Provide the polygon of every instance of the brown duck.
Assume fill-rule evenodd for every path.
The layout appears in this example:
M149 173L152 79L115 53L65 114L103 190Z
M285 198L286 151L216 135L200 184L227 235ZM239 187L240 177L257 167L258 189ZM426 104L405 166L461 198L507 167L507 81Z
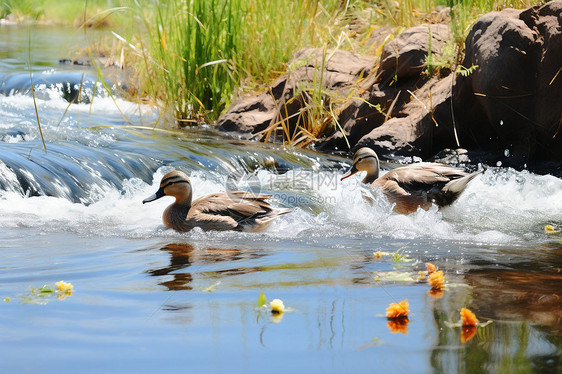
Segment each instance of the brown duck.
M403 214L408 214L414 212L420 207L425 210L429 209L432 204L442 207L452 204L464 190L468 182L481 172L468 173L461 169L437 163L418 163L400 167L390 171L379 178L379 158L371 148L363 147L355 153L352 167L341 180L345 179L361 171L367 171L366 175L362 182L371 186L380 188L394 206L394 211Z
M192 185L186 174L180 171L172 171L163 176L158 191L153 195L145 199L143 203L151 202L165 196L171 196L176 198L175 202L166 208L163 214L163 221L166 226L180 232L186 232L198 226L204 230L228 230L257 232L265 229L271 221L279 216L290 212L290 210L278 210L273 208L265 200L271 196L241 191L230 191L226 193L219 193L203 197L192 201Z

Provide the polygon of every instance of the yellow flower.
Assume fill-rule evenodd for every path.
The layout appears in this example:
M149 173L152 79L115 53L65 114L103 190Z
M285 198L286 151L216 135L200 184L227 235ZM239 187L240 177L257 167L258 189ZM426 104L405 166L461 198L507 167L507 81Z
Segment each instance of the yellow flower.
M379 250L378 252L374 252L374 255L376 259L380 259L382 256L382 254Z
M551 234L556 232L556 231L554 227L550 225L546 225L544 229L546 233Z
M56 287L57 285L57 290L60 292L68 294L71 294L73 290L73 285L70 283L65 282L63 281L60 281L55 283Z
M428 262L427 264L426 262L427 270L428 268L427 273L430 274L436 271L436 266L431 263Z
M461 322L463 327L476 326L477 326L478 320L473 312L466 308L462 308L460 312Z
M279 314L284 312L285 308L282 300L278 299L275 299L270 302L270 306L272 310L272 313Z
M428 283L431 285L432 289L436 289L439 290L443 288L444 286L444 278L443 271L436 271L428 275Z
M391 303L387 309L386 310L386 317L388 318L392 318L407 317L409 313L409 304L406 298L404 300L398 303Z

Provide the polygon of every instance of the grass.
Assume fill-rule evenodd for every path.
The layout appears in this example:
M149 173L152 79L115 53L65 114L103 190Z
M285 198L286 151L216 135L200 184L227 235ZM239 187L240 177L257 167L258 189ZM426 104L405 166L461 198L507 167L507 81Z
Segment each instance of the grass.
M180 123L214 122L241 89L246 90L264 86L285 70L285 65L297 48L327 41L331 36L328 26L340 9L340 0L317 1L307 0L292 2L280 0L214 0L186 2L179 0L171 0L165 3L155 0L138 4L136 10L142 19L149 39L148 48L150 57L142 59L147 78L143 87L150 95L157 98L169 108Z
M86 10L87 19L106 10L123 6L126 0L2 0L0 3L0 18L3 18L10 14L16 17L19 21L32 20L45 21L69 25L78 24ZM112 20L116 23L122 23L126 22L125 17ZM109 19L106 17L102 26L109 26Z

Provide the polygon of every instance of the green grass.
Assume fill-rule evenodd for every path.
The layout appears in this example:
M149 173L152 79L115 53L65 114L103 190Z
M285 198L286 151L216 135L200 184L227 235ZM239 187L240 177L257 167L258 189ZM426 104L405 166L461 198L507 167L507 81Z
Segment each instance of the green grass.
M9 14L13 14L21 21L29 19L46 21L69 25L73 25L77 19L82 18L85 9L88 18L108 9L120 7L129 0L2 0L0 3L0 18L4 18ZM126 19L122 19L112 20L115 22L124 22Z
M213 122L231 102L238 89L262 87L285 70L284 66L296 50L307 45L316 45L332 38L328 27L340 8L340 0L317 1L307 0L292 2L281 0L197 0L190 2L171 0L165 3L156 0L143 2L137 10L144 22L149 40L149 57L142 59L146 73L144 88L150 95L162 101L182 124L202 121Z

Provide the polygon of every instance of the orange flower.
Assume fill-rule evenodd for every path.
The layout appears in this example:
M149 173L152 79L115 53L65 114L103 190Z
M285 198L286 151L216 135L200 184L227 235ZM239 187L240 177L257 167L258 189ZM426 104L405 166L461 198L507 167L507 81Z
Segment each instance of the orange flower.
M477 331L477 327L475 326L463 326L461 332L461 343L465 343L471 339L475 336Z
M435 289L433 288L429 290L428 293L431 297L433 297L437 299L441 298L443 296L444 292L442 289Z
M463 327L468 327L472 326L473 327L477 326L478 320L473 312L468 309L464 308L462 308L460 312L461 322Z
M436 271L429 274L428 279L428 283L431 285L432 289L442 289L444 286L444 278L443 271Z
M399 317L397 318L393 318L388 320L387 322L387 326L390 332L393 333L401 333L407 335L408 331L408 325L409 321L407 317Z
M427 273L430 274L436 271L436 266L431 263L427 262L429 263L426 263L427 269Z
M404 300L398 303L391 303L387 309L386 310L386 317L388 318L392 318L407 317L409 313L409 304L405 298Z

